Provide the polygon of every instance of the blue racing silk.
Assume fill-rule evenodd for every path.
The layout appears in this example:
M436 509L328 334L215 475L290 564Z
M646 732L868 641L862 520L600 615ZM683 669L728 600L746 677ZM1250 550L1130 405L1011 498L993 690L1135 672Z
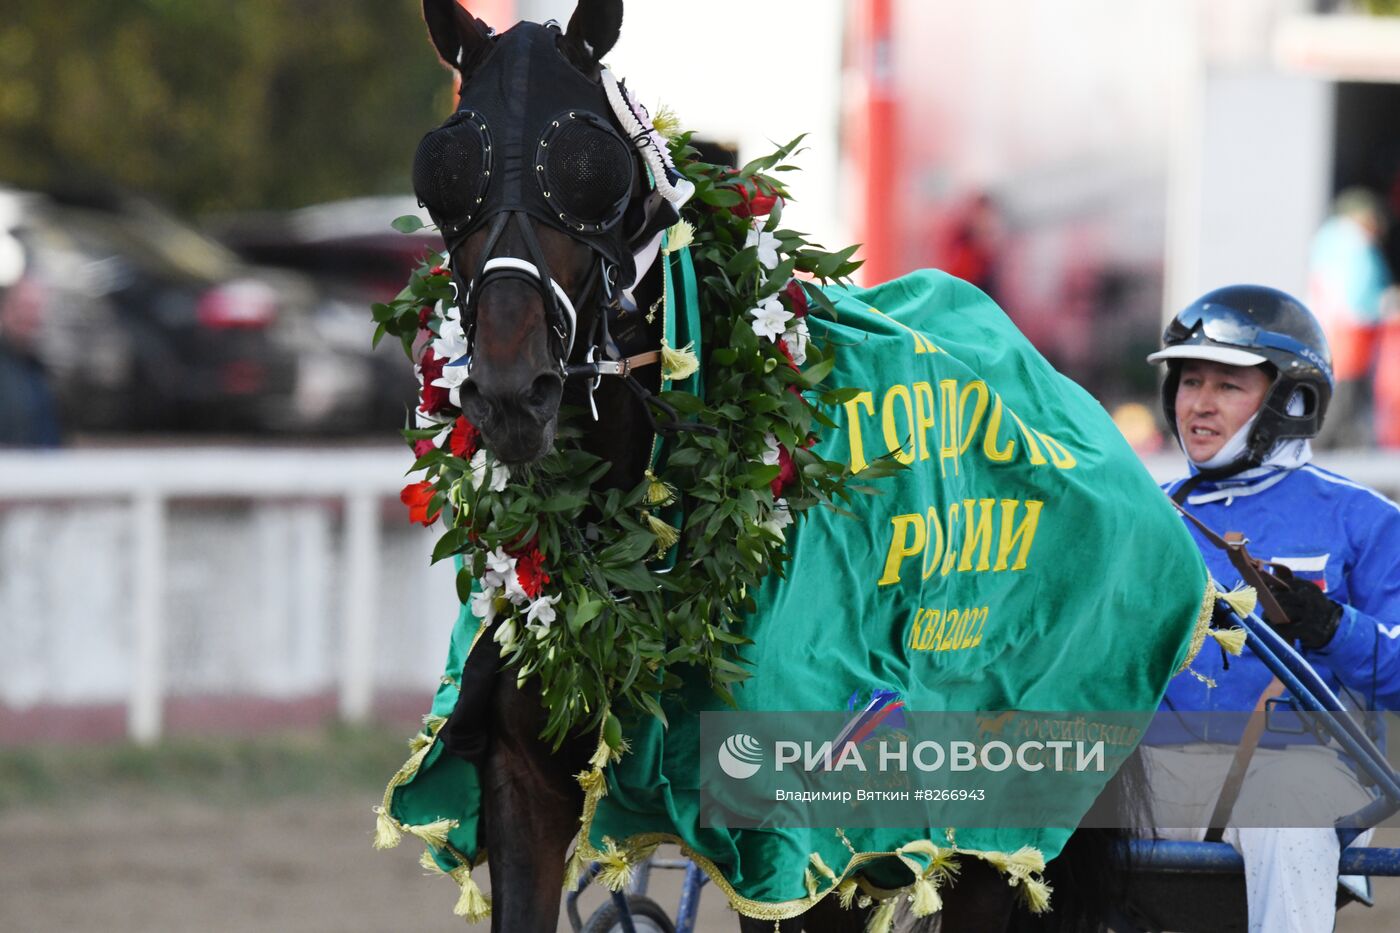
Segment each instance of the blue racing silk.
M1183 506L1217 534L1244 533L1251 556L1290 567L1296 577L1313 582L1344 609L1337 632L1325 648L1301 652L1333 690L1364 710L1400 710L1400 506L1373 490L1310 464L1269 476L1253 478L1247 485L1203 482L1194 489ZM1193 670L1178 675L1170 682L1161 711L1251 711L1273 675L1247 646L1241 656L1226 660L1208 644L1192 664ZM1237 716L1213 722L1201 717L1177 717L1160 715L1146 742L1155 745L1238 741L1240 730ZM1227 590L1244 583L1226 555L1187 522L1213 578ZM1312 741L1309 736L1265 731L1261 745L1276 746ZM1185 481L1183 477L1163 486L1169 495Z

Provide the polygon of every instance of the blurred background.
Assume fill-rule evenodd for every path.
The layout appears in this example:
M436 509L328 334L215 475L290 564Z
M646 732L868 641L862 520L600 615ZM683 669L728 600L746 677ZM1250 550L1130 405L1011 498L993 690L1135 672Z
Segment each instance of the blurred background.
M393 232L391 219L417 210L408 176L416 141L452 109L452 81L427 42L418 0L7 1L0 29L0 853L0 930L175 929L453 929L451 886L417 880L416 853L370 854L373 807L436 683L456 609L450 570L428 566L433 533L407 523L397 497L410 457L396 435L413 397L413 370L396 344L371 349L368 304L391 297L436 236ZM935 265L991 293L1050 360L1098 398L1159 476L1179 470L1175 443L1163 436L1153 368L1143 363L1167 316L1210 287L1251 280L1304 296L1318 313L1365 323L1356 407L1330 422L1324 462L1393 496L1400 494L1400 316L1391 277L1400 255L1400 2L1388 0L711 0L702 6L631 2L611 65L651 108L669 106L714 152L741 162L806 132L788 223L832 247L860 241L867 283ZM1372 276L1367 308L1323 306L1338 228L1356 231ZM521 18L568 20L566 0L477 0L467 6L500 29ZM1400 913L1344 911L1340 929L1394 929Z

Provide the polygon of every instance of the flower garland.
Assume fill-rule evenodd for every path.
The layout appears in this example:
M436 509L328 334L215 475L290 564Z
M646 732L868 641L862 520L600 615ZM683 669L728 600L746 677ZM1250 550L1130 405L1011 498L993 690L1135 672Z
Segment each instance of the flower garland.
M401 493L412 520L430 526L447 516L433 559L461 558L457 590L520 678L537 677L548 716L544 737L559 740L573 729L598 728L615 756L624 748L616 712L646 712L665 720L657 696L681 685L677 666L699 667L719 694L732 704L731 686L749 676L738 652L749 642L742 627L760 581L786 564L785 529L808 509L850 499L850 468L812 453L814 426L836 426L821 408L838 406L855 392L820 388L835 362L831 350L812 342L805 317L813 303L834 312L822 291L794 274L823 282L845 278L858 267L851 249L826 253L780 223L787 190L771 173L784 172L799 139L737 170L698 161L686 133L669 140L677 166L697 190L678 224L668 231L665 254L689 248L697 271L705 360L684 349L663 346L665 378L680 381L703 365L704 398L673 388L659 396L682 416L717 430L668 438L661 462L632 490L594 488L610 466L578 446L587 421L582 412L562 411L555 450L529 467L508 467L492 457L459 407L468 346L441 255L425 258L397 299L373 307L377 341L395 335L416 365L421 390L414 425L403 432L418 457L410 471L425 474ZM676 563L664 574L650 563L670 554ZM394 222L401 231L419 227L412 217ZM668 524L684 500L681 528ZM884 464L861 473L868 480Z

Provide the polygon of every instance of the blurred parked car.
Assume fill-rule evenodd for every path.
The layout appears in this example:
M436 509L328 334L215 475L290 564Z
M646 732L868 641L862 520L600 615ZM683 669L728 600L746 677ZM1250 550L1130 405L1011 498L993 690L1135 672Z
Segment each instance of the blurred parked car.
M363 430L372 416L375 388L364 354L343 352L319 320L326 300L307 277L248 265L217 241L142 199L116 193L38 194L0 190L14 234L24 243L48 296L41 356L51 375L66 429L97 432L140 430L295 431Z
M321 310L327 328L337 335L336 345L350 352L370 353L371 326L368 305L391 299L402 289L412 268L424 255L442 248L437 233L427 228L412 234L403 234L390 227L396 217L416 213L426 225L431 222L412 196L384 196L349 199L286 212L251 213L228 217L212 225L212 232L247 261L289 270L312 277L329 302ZM381 404L376 421L389 427L402 425L406 409L412 406L415 386L412 369L397 340L386 340L370 356L377 397Z

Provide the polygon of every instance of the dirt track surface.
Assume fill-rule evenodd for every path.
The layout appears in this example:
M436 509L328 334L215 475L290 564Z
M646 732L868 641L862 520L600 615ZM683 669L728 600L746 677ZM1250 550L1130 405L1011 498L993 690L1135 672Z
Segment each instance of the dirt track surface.
M396 851L376 852L371 845L373 796L287 801L244 809L185 802L146 807L100 803L33 812L0 811L0 932L17 933L99 930L109 933L321 933L371 933L487 930L489 925L470 926L452 915L457 887L442 877L427 877L416 861L422 846L408 839ZM738 929L719 897L702 901L702 930L728 931ZM652 893L672 912L679 892L673 873L657 873ZM595 892L584 913L601 901ZM477 872L485 888L485 871Z
M223 933L367 933L487 930L486 925L471 928L450 914L456 899L455 886L439 877L426 877L417 863L419 847L408 840L397 850L377 853L371 846L373 795L338 794L311 798L290 798L256 806L188 801L69 802L58 808L0 810L0 931L7 933L101 930L105 933L182 933L196 930ZM1339 932L1400 930L1400 878L1379 881L1380 904L1370 912L1352 906L1340 914ZM706 890L699 930L729 933L738 927L715 891ZM675 873L658 873L652 892L669 911L674 911L677 889ZM1399 843L1393 830L1381 844Z

